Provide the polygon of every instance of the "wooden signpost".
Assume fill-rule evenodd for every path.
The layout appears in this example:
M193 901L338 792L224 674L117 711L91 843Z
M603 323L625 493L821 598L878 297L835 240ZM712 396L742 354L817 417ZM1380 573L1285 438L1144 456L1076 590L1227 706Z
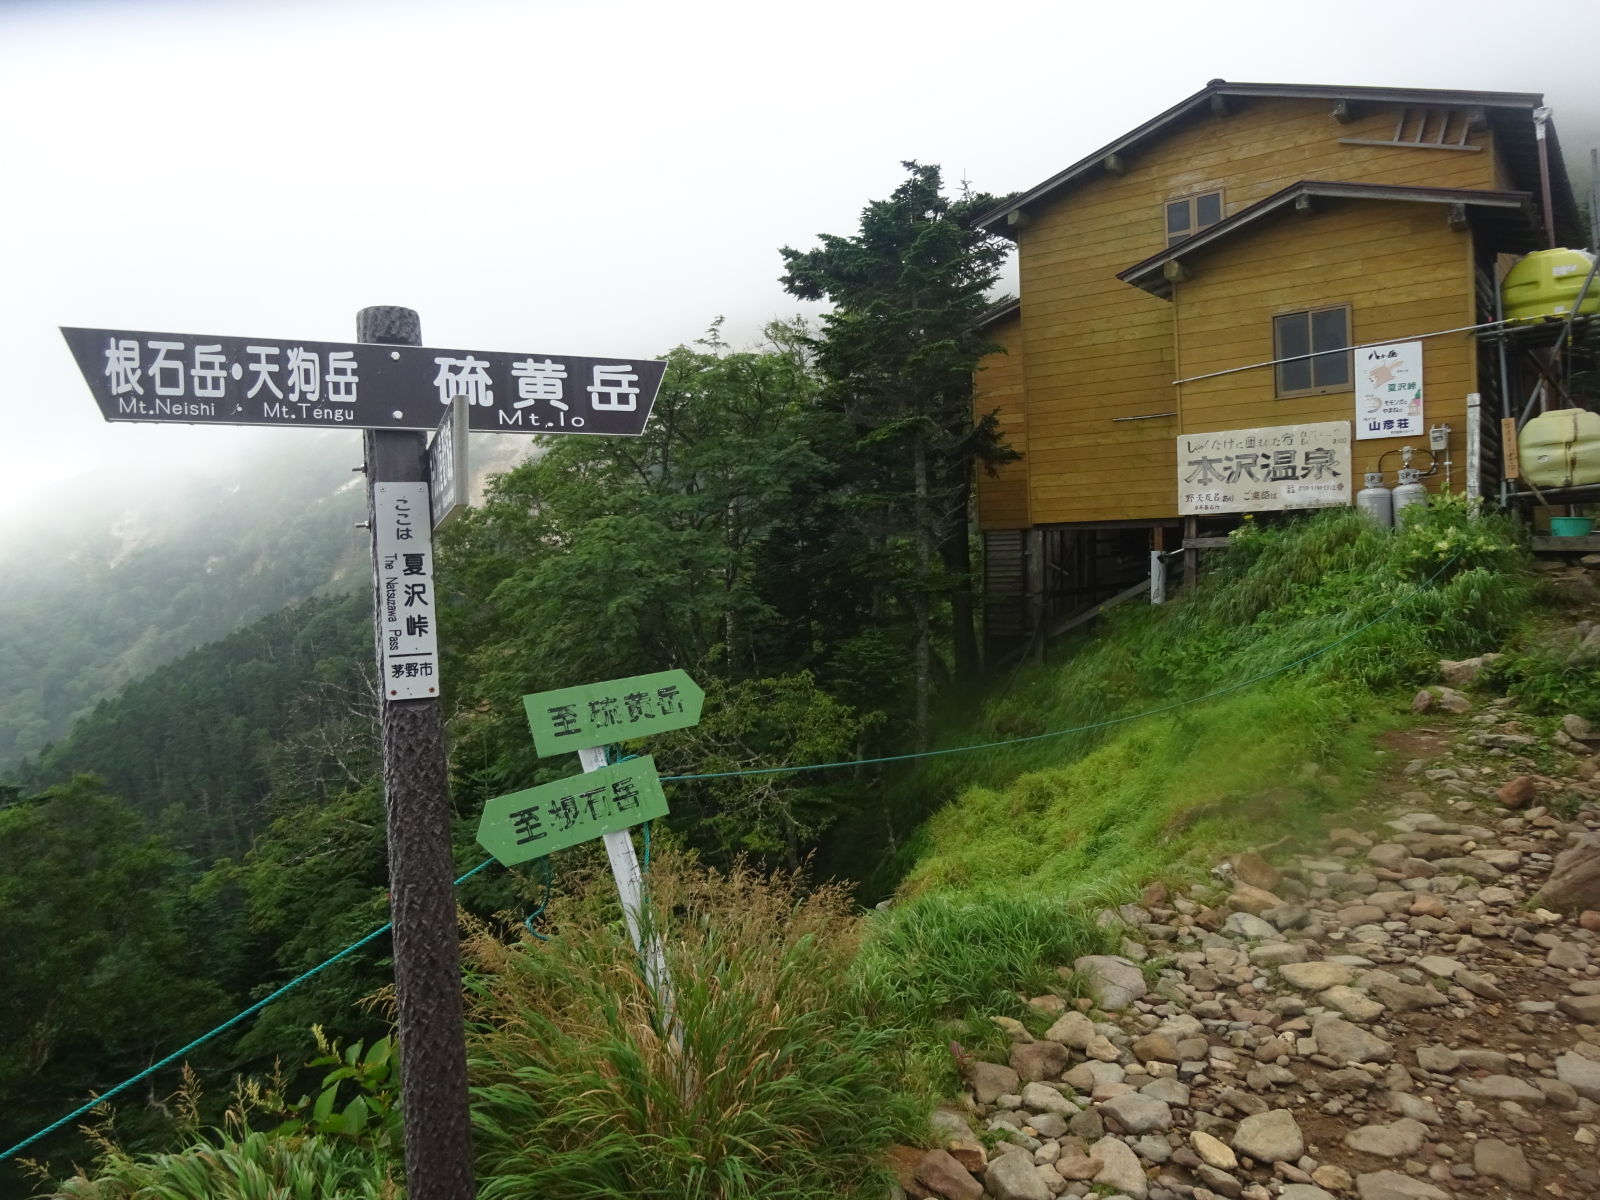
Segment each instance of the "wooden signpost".
M381 718L407 1190L411 1200L470 1200L474 1192L447 769L440 691L431 532L461 504L466 430L530 434L637 436L643 432L665 371L664 361L422 348L418 313L407 308L382 306L360 310L354 344L63 327L69 347L106 421L363 429L374 576L376 657L381 674ZM611 795L612 812L629 796ZM628 909L631 930L640 909ZM628 843L627 832L605 832Z

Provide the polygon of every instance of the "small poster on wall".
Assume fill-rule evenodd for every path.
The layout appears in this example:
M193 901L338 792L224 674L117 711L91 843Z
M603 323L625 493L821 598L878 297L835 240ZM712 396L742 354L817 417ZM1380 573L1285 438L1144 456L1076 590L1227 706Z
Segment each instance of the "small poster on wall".
M1420 340L1371 347L1353 352L1356 358L1356 440L1398 437L1415 437L1424 435L1423 349Z

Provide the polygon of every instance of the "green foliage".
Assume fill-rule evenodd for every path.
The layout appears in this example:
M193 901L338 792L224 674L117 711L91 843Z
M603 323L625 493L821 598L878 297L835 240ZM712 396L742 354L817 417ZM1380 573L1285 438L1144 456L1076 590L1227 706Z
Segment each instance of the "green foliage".
M988 1016L1024 1013L1023 998L1060 990L1063 981L1056 968L1070 965L1079 956L1111 950L1112 936L1094 922L1092 912L1044 891L1025 893L993 889L922 894L871 917L854 971L864 1010L882 1023L906 1026L941 1044L952 1036L971 1036L973 1019L993 1028Z
M913 890L1002 886L1059 888L1074 896L1112 896L1192 855L1248 838L1263 818L1295 828L1341 797L1323 777L1362 768L1366 731L1385 708L1373 694L1431 678L1436 660L1491 650L1524 619L1532 593L1516 526L1505 517L1471 514L1448 499L1386 535L1347 509L1246 524L1188 597L1160 608L1129 606L1110 613L1093 636L1073 641L1062 664L1025 674L1007 695L990 704L973 740L1034 737L1038 740L931 761L896 789L900 823L926 809L926 797L961 799L939 813L887 869L911 872ZM1121 719L1204 696L1214 698L1127 724Z
M851 759L870 724L822 691L809 671L774 679L710 680L703 718L699 725L632 745L654 755L662 774L711 774L764 768L776 763L818 763ZM857 795L858 783L843 773L807 774L795 779L779 772L679 784L673 788L673 825L722 862L746 853L779 859L791 870L799 866L802 855Z
M346 1139L377 1154L399 1159L403 1150L398 1049L390 1036L378 1038L368 1047L358 1040L341 1050L337 1042L328 1040L320 1026L313 1026L313 1035L322 1054L308 1063L310 1068L327 1068L315 1099L307 1094L291 1104L277 1091L262 1093L253 1102L264 1111L280 1111L284 1120L272 1133L274 1137L313 1136L328 1139Z
M371 598L357 594L298 603L160 668L101 703L62 740L18 771L25 785L39 788L87 771L102 776L112 790L203 862L244 852L277 809L303 801L326 802L331 795L368 777L375 767L374 706L361 664L371 656Z
M976 674L968 509L974 470L1017 458L1003 442L994 415L973 413L974 379L982 358L1000 348L986 336L979 321L1010 244L978 226L977 219L999 201L994 195L966 193L953 200L944 195L940 168L907 161L907 177L888 199L868 203L853 236L821 234L816 250L782 249L785 289L804 300L829 300L834 307L822 318L823 336L811 342L828 404L854 438L837 460L838 485L849 498L854 523L880 557L897 543L914 550L909 562L878 582L877 614L892 602L911 617L903 647L915 660L916 737L924 741L933 682L934 600L944 601L944 629L955 658L955 677L966 683Z
M50 1200L324 1200L329 1197L356 1200L402 1200L403 1192L392 1165L342 1141L316 1136L280 1137L246 1129L234 1134L217 1130L177 1152L135 1156L116 1148L109 1148L91 1172L79 1171L76 1176L39 1195Z
M226 1015L226 997L209 975L208 965L183 932L186 877L182 858L92 778L82 777L0 810L0 1014L0 1024L8 1033L0 1042L0 1143L10 1145L61 1115L65 1082L81 1096L84 1089L110 1087L194 1035L195 1027ZM136 1112L127 1132L138 1137L160 1123L156 1111Z
M618 927L614 889L607 877L551 906L557 936L543 944L524 938L508 946L485 929L470 941L472 1020L470 1043L477 1150L483 1200L536 1196L558 1200L658 1194L688 1200L792 1200L881 1195L884 1185L876 1155L915 1120L911 1106L894 1090L897 1039L893 1030L868 1027L857 1012L849 977L857 930L846 896L837 889L804 890L795 876L763 877L743 868L705 873L670 854L656 858L649 886L675 989L673 1020L664 1024L626 933Z

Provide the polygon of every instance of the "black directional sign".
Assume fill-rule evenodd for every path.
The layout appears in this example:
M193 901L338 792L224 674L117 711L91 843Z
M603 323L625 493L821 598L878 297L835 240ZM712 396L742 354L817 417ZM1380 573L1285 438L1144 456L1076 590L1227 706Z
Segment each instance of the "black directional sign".
M433 430L456 396L466 400L470 430L533 434L641 435L666 369L663 361L623 357L596 358L544 353L502 353L360 343L335 343L62 327L65 337L106 421L293 427Z

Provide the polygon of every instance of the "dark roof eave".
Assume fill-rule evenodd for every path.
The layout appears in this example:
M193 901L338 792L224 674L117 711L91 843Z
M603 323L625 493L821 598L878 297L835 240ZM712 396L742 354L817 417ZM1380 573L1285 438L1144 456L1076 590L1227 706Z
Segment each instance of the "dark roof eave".
M1430 103L1533 110L1544 103L1539 93L1475 92L1439 89L1409 89L1307 85L1231 83L1216 81L1053 176L982 215L975 224L996 233L992 226L1004 222L1009 214L1045 198L1114 155L1121 154L1217 96L1347 100L1396 103Z
M1020 313L1020 298L1011 298L993 306L978 317L976 323L977 329L987 329L1006 318Z
M1373 201L1391 201L1463 205L1470 210L1510 212L1522 215L1531 228L1535 220L1529 193L1470 189L1434 188L1324 181L1300 181L1238 212L1206 230L1118 272L1117 279L1167 299L1172 290L1161 271L1169 263L1210 248L1303 197Z

